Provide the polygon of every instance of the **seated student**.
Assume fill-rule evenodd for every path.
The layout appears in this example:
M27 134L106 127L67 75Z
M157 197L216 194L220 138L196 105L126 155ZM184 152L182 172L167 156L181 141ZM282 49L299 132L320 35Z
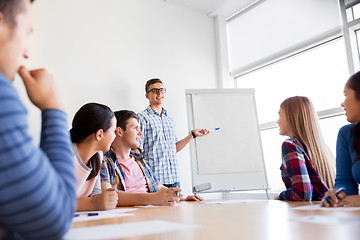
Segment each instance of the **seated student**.
M334 189L329 190L325 195L331 198L327 201L322 201L321 205L325 207L347 207L360 206L360 199L358 187L360 182L360 122L360 72L357 72L349 78L345 85L344 90L345 99L341 105L345 110L347 121L351 123L342 127L339 131L337 139L336 154L336 176ZM341 187L343 187L345 191L336 195L335 192Z
M44 69L29 70L22 66L25 59L29 57L29 51L27 39L32 30L31 11L31 3L35 0L0 0L0 239L61 239L71 226L74 208L76 203L75 188L75 172L73 166L71 150L71 143L69 138L67 117L63 109L55 83L51 75ZM12 85L17 71L20 75L26 90L28 99L41 111L41 126L40 145L33 141L29 133L28 112L13 84Z
M88 103L80 108L75 115L72 124L72 128L70 131L71 139L73 143L74 163L76 171L77 187L76 196L77 194L77 211L104 210L112 209L116 207L117 199L117 195L113 188L106 189L102 193L99 173L103 156L103 151L105 152L109 150L111 144L115 137L116 120L112 111L110 108L104 105L96 103Z
M133 205L162 205L169 206L180 200L188 200L199 201L203 200L200 196L189 196L185 198L178 196L176 192L182 191L178 188L167 188L159 183L147 164L144 160L141 154L131 151L132 148L138 148L141 133L136 113L126 110L114 112L117 120L116 136L109 152L104 155L104 159L101 170L102 187L106 189L112 187L116 188L119 196L118 201L118 206Z
M307 97L295 96L287 99L280 105L278 125L280 129L280 135L285 135L291 137L282 143L282 164L280 168L286 189L273 199L279 200L289 200L300 201L321 200L328 188L333 186L335 172L335 168L332 154L324 142L320 130L316 112L311 102Z

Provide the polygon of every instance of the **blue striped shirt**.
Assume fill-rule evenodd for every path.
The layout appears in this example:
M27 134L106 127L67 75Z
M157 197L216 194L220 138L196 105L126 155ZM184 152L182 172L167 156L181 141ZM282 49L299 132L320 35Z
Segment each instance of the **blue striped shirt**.
M159 114L149 106L144 111L138 114L138 121L139 121L141 130L143 134L140 141L140 148L145 159L158 180L163 184L172 184L179 181L178 170L178 164L176 156L176 144L177 140L175 132L175 124L171 117L167 115L167 111L163 108L162 115Z
M67 117L63 111L52 109L42 111L42 125L40 147L35 146L28 132L27 112L22 104L16 91L9 80L0 73L0 232L7 232L6 239L60 239L71 226L72 218L76 203L75 186L76 182L73 161L70 137L67 128Z

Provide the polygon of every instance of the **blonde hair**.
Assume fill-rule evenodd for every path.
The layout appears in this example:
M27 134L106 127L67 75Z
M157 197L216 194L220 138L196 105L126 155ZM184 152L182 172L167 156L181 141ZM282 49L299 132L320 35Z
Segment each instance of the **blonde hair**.
M294 136L289 136L295 138L301 142L305 148L305 150L319 175L328 188L332 188L334 186L335 170L335 159L329 148L327 146L322 136L316 111L309 98L301 96L294 96L296 97L291 97L285 100L281 103L280 108L284 110L291 132Z

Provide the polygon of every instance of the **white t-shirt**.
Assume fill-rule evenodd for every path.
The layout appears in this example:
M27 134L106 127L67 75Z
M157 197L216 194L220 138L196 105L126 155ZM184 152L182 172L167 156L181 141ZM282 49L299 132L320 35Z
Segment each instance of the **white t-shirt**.
M101 191L100 174L90 180L86 181L92 169L85 165L79 156L76 144L73 144L74 164L76 171L77 188L76 193L77 198L81 198L93 196L101 193ZM100 150L98 153L99 154L100 164L103 158L103 154Z

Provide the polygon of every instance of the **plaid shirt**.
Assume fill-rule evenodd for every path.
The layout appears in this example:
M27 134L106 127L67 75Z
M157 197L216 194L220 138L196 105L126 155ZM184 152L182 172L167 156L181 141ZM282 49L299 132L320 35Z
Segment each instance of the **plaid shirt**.
M115 153L111 150L105 154L103 159L100 174L102 182L108 182L114 187L120 190L126 191L126 183L123 170L117 158ZM131 155L137 163L144 175L147 184L148 192L157 192L158 188L157 186L158 182L156 178L146 163L141 155L137 153L131 151Z
M147 162L156 176L162 184L172 184L179 181L178 170L178 163L176 157L176 144L177 140L175 132L175 123L168 115L164 107L161 115L149 106L146 110L138 114L138 121L139 121L141 130L143 134L140 141L140 147L144 157Z
M280 168L282 174L282 178L287 190L281 192L279 196L281 200L308 201L312 200L315 201L321 200L328 189L322 181L310 160L301 143L297 139L291 138L284 141L282 145L282 158L283 162Z

